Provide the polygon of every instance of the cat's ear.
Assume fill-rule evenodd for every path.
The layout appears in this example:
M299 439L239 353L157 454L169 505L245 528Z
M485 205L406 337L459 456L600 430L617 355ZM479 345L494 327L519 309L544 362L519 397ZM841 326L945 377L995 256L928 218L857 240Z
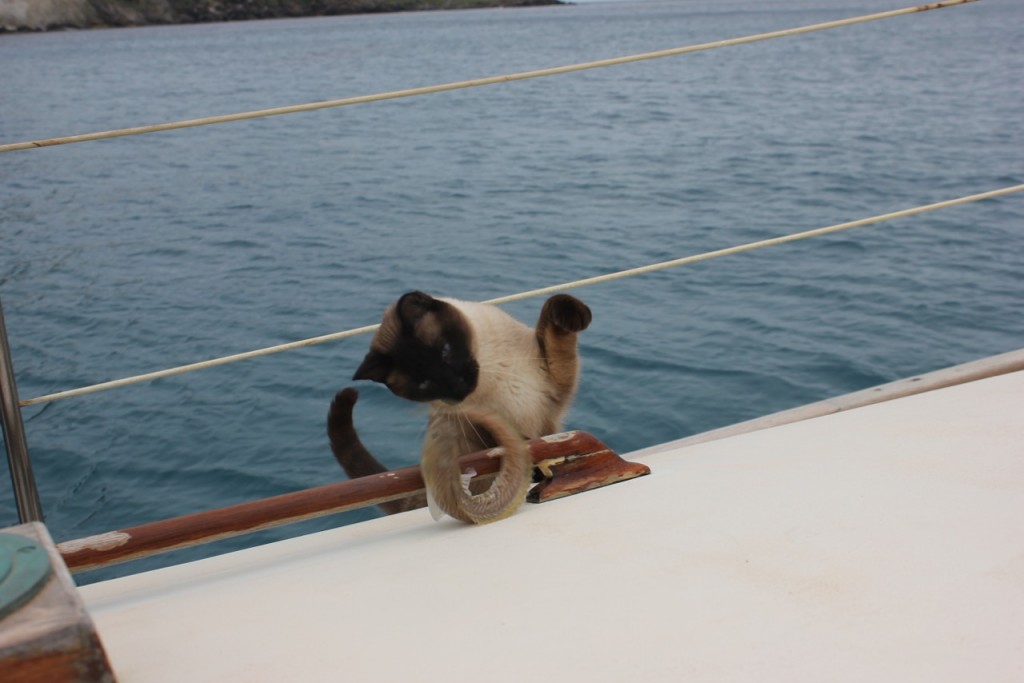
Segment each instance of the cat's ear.
M397 303L397 314L399 319L407 329L411 329L427 314L437 309L439 302L431 296L419 291L415 291L404 294Z
M381 383L385 383L392 368L392 362L387 356L371 350L365 357L363 361L353 376L353 380L369 380Z

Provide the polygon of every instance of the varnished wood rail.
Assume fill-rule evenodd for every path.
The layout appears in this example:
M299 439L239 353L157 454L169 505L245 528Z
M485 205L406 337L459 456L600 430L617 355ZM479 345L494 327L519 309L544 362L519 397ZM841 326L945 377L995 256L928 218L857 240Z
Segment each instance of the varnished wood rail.
M93 569L169 551L216 541L282 525L397 500L422 492L424 485L418 465L375 475L321 486L259 500L155 522L64 542L57 546L68 568L75 572ZM540 502L648 474L650 470L644 465L626 462L594 436L581 430L529 440L528 445L535 464L547 477L533 488L528 497L531 502ZM467 455L461 459L462 469L472 467L480 477L497 473L500 461L492 449Z

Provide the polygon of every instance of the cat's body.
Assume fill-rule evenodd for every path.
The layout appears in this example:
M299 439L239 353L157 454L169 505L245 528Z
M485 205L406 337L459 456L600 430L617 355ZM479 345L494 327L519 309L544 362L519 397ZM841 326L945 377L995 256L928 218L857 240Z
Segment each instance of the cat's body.
M425 479L437 454L435 444L442 444L445 452L455 456L497 445L484 423L498 419L521 437L533 438L559 431L575 393L579 366L576 336L590 324L591 312L581 301L567 295L555 295L547 301L533 330L493 305L436 298L413 291L388 308L367 355L354 377L383 383L398 396L431 404L423 463ZM357 392L348 388L337 395L328 416L328 432L334 454L349 476L356 477L387 471L360 443L351 420ZM381 506L391 512L423 506L423 500L407 500ZM479 416L471 426L466 419L469 413ZM492 431L509 432L496 426Z

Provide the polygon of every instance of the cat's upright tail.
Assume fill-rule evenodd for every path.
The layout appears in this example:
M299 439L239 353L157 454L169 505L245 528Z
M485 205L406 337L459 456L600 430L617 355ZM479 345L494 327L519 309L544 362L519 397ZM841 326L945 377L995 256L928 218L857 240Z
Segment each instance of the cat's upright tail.
M353 409L358 397L358 391L350 387L337 393L332 401L327 418L327 431L332 451L336 459L351 479L378 474L389 471L364 446L358 436L353 423ZM404 499L382 503L378 506L386 513L391 514L426 507L426 497L421 494Z

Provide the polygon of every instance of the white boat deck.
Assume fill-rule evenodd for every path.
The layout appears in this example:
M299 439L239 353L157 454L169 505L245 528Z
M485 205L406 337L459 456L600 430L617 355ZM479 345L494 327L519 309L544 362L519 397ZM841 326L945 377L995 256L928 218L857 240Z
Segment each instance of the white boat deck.
M425 509L80 589L120 681L555 681L1024 681L1024 371L937 391L692 446L637 454L654 472L647 477L540 505L525 505L515 516L491 526L471 527L449 520L435 524Z

